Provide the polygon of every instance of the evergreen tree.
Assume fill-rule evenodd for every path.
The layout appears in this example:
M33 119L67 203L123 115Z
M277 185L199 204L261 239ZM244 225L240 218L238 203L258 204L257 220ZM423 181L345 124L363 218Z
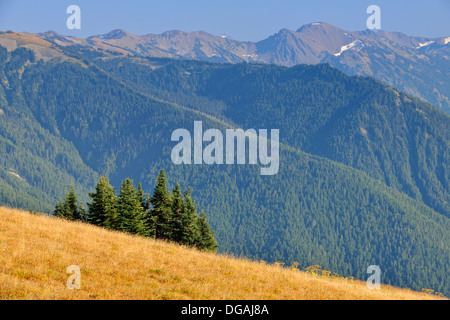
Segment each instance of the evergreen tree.
M84 202L80 202L79 211L79 219L76 219L85 222L89 221L88 220L88 216L84 205Z
M185 201L183 219L183 225L182 242L190 246L195 246L199 233L197 221L198 217L196 213L197 207L192 197L191 190L189 187L184 193L184 197Z
M148 222L153 230L153 237L160 239L171 239L171 228L172 212L171 208L172 202L172 197L170 193L167 189L167 182L164 170L160 170L157 180L153 195L150 200L152 207L150 213Z
M128 178L122 182L121 187L120 193L117 204L118 210L118 229L130 233L144 235L148 235L148 229L146 223L146 215L144 210L142 206L141 200L134 186L132 181Z
M64 206L65 202L61 199L60 200L56 206L55 205L54 216L61 218L67 218L67 216L66 207Z
M171 209L172 214L171 229L172 233L171 240L178 243L187 244L183 241L184 227L184 216L185 212L184 203L181 192L180 185L177 183L173 190L172 204Z
M142 207L146 213L148 212L150 205L149 200L149 196L148 194L144 194L142 187L142 183L139 183L138 186L137 195L141 204Z
M214 232L210 227L208 223L208 221L206 215L202 209L202 211L200 216L197 220L199 233L199 236L197 240L197 248L210 251L216 252L218 247Z
M78 202L74 187L75 186L71 185L68 192L66 194L64 202L60 201L55 208L54 215L58 217L70 220L74 220L85 221L85 213L84 208L78 205Z
M75 193L74 187L75 186L71 185L69 191L66 195L65 204L66 204L67 212L67 218L71 220L75 220L79 217L78 212L77 197Z
M92 203L88 203L89 212L88 221L96 225L104 227L110 229L118 229L117 212L117 198L115 194L114 189L110 184L108 179L103 174L97 184L96 188L95 193L89 193L89 195L92 199Z

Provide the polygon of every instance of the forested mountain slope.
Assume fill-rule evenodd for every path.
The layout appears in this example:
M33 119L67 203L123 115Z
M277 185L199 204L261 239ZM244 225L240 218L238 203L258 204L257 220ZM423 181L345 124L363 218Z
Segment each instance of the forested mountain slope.
M45 202L56 201L72 182L82 198L90 190L99 174L107 174L115 186L127 176L143 182L144 190L151 190L158 170L164 167L172 187L176 182L192 186L194 197L206 212L219 242L219 251L271 261L299 262L301 267L317 264L343 275L351 275L364 280L368 265L376 264L382 268L384 282L416 289L432 288L446 294L450 292L446 271L450 268L448 202L448 116L434 108L370 79L349 77L325 65L289 68L257 65L223 65L197 62L151 59L115 59L114 55L73 47L61 49L67 61L36 61L29 51L3 51L1 108L4 112L1 135L6 149L2 155L3 171L13 166L16 174L24 179L14 195L29 195L27 188L34 190L33 199ZM256 165L173 165L170 160L171 134L177 127L192 130L194 121L202 121L204 128L226 129L231 127L280 129L281 147L279 173L273 176L261 176ZM30 153L15 157L6 141L15 149ZM13 198L6 196L1 204L11 205ZM420 145L426 132L427 146ZM45 170L39 166L39 160L49 167ZM28 202L17 205L27 208Z
M359 169L414 198L422 201L440 213L450 217L449 160L450 117L428 104L368 78L350 77L326 65L286 68L274 66L248 65L213 65L202 63L173 61L160 67L153 72L149 72L150 67L117 59L99 62L101 66L123 79L140 87L141 91L168 91L167 96L194 93L205 101L183 99L199 110L210 110L218 117L225 118L243 128L280 128L282 141L294 147Z
M1 151L0 180L0 198L2 203L10 206L50 212L54 206L54 201L62 196L65 189L72 183L83 193L87 192L99 176L94 170L85 165L74 145L57 134L52 134L38 122L28 107L23 94L22 76L25 66L34 61L34 56L25 50L19 49L9 54L6 49L0 46L0 147ZM86 200L86 195L81 199Z

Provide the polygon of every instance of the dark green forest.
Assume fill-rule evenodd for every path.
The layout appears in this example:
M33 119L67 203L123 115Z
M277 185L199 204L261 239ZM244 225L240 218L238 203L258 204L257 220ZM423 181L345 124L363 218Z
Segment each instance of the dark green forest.
M317 264L342 275L365 279L368 265L379 265L382 271L382 283L416 289L431 288L449 296L450 288L447 273L450 268L449 176L449 116L430 105L369 78L347 76L327 65L286 67L249 64L231 65L179 60L117 57L108 53L71 47L59 48L71 59L64 62L44 62L25 49L8 52L0 47L0 178L0 204L50 213L72 184L83 203L92 203L92 195L101 176L107 177L115 190L121 190L125 178L141 182L141 190L154 190L160 168L165 168L168 189L174 195L177 184L190 187L196 205L205 211L219 245L218 252L268 261L299 262L299 268ZM204 128L280 129L280 170L276 176L260 176L258 165L173 165L170 160L171 134L177 127L192 130L194 121L202 121Z

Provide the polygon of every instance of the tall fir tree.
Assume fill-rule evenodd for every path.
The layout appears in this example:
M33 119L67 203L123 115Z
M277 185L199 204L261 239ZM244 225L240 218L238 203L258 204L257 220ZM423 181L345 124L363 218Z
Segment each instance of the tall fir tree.
M185 211L184 202L179 184L177 183L173 190L171 212L172 210L171 232L172 230L171 240L178 243L187 244L183 241L184 227L184 217Z
M96 186L95 193L88 193L92 200L88 205L89 210L88 221L96 225L104 227L110 229L118 229L117 204L117 198L114 189L110 184L106 176L102 175L100 178Z
M214 231L210 228L206 215L203 210L202 210L201 214L197 221L198 223L199 237L197 243L197 248L205 250L210 251L216 252L218 247L217 240L216 242Z
M171 193L167 189L167 182L164 170L161 169L158 175L154 192L150 200L152 207L150 211L148 222L153 230L153 236L158 239L171 239L172 235L171 224L172 216L172 212L171 208L172 204L172 197Z
M122 231L128 232L134 234L144 235L148 235L148 229L146 223L146 215L140 199L135 188L131 179L128 178L122 182L121 187L120 194L118 198L117 209L118 207L118 229Z
M89 221L88 220L88 218L84 203L85 202L80 202L79 211L79 216L80 218L78 220L85 222Z
M192 192L189 187L183 194L185 200L183 220L183 227L182 242L190 246L195 246L197 238L199 233L197 221L198 217L197 212L196 214L197 207L192 196Z
M75 186L71 185L68 192L66 194L64 202L62 200L56 205L54 213L55 216L66 219L71 220L85 221L85 211L83 207L78 205L78 202L74 187Z
M142 185L140 182L138 185L137 195L141 204L142 207L146 213L147 215L150 206L149 199L149 195L144 193L143 188L142 190Z
M58 203L55 207L55 209L53 213L54 216L61 218L67 218L67 214L66 209L67 209L65 205L65 200L64 202L61 198Z

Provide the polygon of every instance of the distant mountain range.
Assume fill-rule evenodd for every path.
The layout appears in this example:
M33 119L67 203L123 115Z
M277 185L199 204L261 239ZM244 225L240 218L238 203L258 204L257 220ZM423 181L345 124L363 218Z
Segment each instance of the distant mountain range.
M284 29L259 42L243 42L234 40L226 36L217 36L201 31L194 32L168 31L161 34L151 34L140 36L118 29L103 35L92 36L86 39L63 36L51 31L43 33L29 35L59 46L80 45L131 56L160 57L179 59L192 59L223 63L239 63L244 62L276 64L290 67L299 64L309 64L328 63L334 67L350 75L371 76L387 84L425 100L450 114L450 37L430 38L408 36L399 32L375 31L370 30L353 32L343 30L324 22L309 23L295 31ZM10 44L15 35L4 33L0 35L0 45Z

